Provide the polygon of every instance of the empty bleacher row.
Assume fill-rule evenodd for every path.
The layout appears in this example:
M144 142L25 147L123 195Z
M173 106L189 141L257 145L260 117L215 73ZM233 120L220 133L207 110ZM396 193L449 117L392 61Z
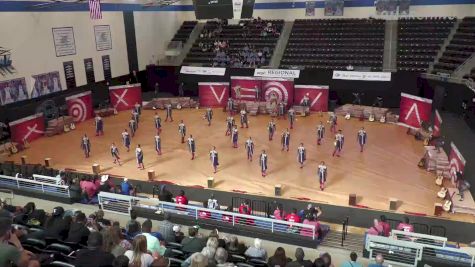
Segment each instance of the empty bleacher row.
M434 67L433 73L446 73L451 74L475 52L475 17L466 17L461 21L457 30L450 43L446 48L442 56Z
M308 20L295 20L280 66L284 68L300 67L322 69L345 69L350 65L354 67L365 67L376 72L382 70L385 32L385 21L378 19L310 19Z
M449 35L457 18L450 18L446 17L442 18L429 18L403 18L398 20L398 42L397 65L397 70L426 72L430 63L434 62L438 52L445 40Z
M188 40L191 34L191 33L197 24L197 21L184 21L183 23L177 31L172 40L173 41L180 41L184 43L186 43Z

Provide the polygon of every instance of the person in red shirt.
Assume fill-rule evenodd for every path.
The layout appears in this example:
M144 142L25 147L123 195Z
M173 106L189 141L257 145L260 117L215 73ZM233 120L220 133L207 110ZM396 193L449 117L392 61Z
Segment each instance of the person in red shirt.
M297 209L293 208L291 213L286 216L285 219L285 220L289 222L300 223L301 221L300 217L297 214Z
M249 205L248 201L244 201L239 207L239 213L241 214L245 214L250 215L251 213L251 209Z
M380 220L378 224L382 227L384 236L389 237L391 229L390 225L387 221L385 216L383 215L381 215L380 218Z
M397 230L403 231L406 232L414 232L414 226L409 223L409 219L406 215L404 218L404 222L399 223L396 229Z
M179 194L175 199L176 204L184 205L188 205L188 200L186 196L185 197L185 193L182 189Z

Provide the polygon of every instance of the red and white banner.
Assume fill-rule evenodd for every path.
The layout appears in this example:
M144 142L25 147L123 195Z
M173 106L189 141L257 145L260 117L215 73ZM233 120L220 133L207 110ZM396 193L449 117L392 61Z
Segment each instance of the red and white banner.
M229 83L200 82L198 83L199 91L199 102L201 107L225 107L229 97Z
M403 93L401 93L400 111L399 120L400 124L407 127L414 128L420 128L422 121L430 122L432 104L432 100L424 98Z
M261 78L252 77L236 76L231 76L231 96L233 99L237 99L251 101L261 100L262 98L260 93L261 89Z
M266 101L270 101L269 100L273 94L276 95L279 102L282 101L289 107L293 102L294 83L293 80L284 79L268 78L269 79L263 78L262 81L262 87L263 95Z
M434 137L438 137L441 136L441 129L442 119L438 111L439 110L435 110L434 127L433 131L433 135Z
M11 137L12 141L23 144L24 141L31 142L43 136L45 131L45 123L44 118L42 113L37 113L39 114L32 115L9 123L11 133Z
M295 85L294 96L294 105L299 105L306 94L309 98L310 104L310 111L321 111L325 112L328 111L328 106L329 88L328 86L312 85Z
M112 107L118 111L129 110L134 107L136 103L142 104L142 99L141 84L133 84L131 85L125 85L115 86L109 87L109 91L110 99Z
M465 165L466 165L466 161L454 143L451 143L451 150L449 156L450 178L451 176L452 181L456 183L457 179L456 173L459 172L463 173Z
M68 109L68 114L73 117L74 122L78 123L93 118L93 103L92 98L91 91L87 91L82 93L70 96L65 98Z

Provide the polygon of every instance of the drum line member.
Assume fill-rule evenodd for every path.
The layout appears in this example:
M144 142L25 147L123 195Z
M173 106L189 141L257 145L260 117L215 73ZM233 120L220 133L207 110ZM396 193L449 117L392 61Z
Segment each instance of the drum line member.
M134 111L138 113L140 116L141 114L141 106L137 101L134 106Z
M233 116L234 114L234 103L232 98L228 98L227 107L228 108L226 108L230 116Z
M285 111L285 103L284 105L283 101L280 101L278 105L278 115L277 113L279 120L280 118L284 119L286 118L285 115L286 114Z
M155 127L158 133L162 132L161 131L161 119L157 112L156 112L154 117L154 121Z
M320 185L320 189L323 191L325 187L325 183L327 179L327 166L326 166L324 161L321 161L320 165L318 167L318 174Z
M245 124L246 128L250 128L248 126L248 118L247 113L245 109L242 109L240 112L240 118L241 128L243 128Z
M325 126L323 124L321 120L320 123L317 127L317 145L321 145L321 142L324 137L325 130Z
M212 150L210 152L210 159L215 173L217 172L217 168L219 165L218 157L218 153L215 146L213 146Z
M129 128L131 132L131 136L134 137L137 129L137 125L135 120L133 119L132 118L129 122Z
M127 149L127 153L128 152L130 151L130 143L131 145L129 133L128 134L127 129L124 129L124 132L122 132L122 140L124 145Z
M232 116L228 116L226 120L226 132L225 134L226 136L231 135L235 124L235 121L233 117Z
M135 149L136 158L138 166L138 168L143 170L144 169L143 158L143 152L141 148L141 146L142 145L138 144L136 150Z
M235 125L233 128L231 138L232 138L233 148L237 148L238 146L238 140L239 134L237 126Z
M297 150L298 154L298 161L300 164L300 168L303 168L303 165L306 160L306 151L304 146L301 142Z
M181 139L181 143L185 143L186 129L186 127L183 121L184 120L181 120L178 126L178 131L180 135Z
M310 102L309 93L306 93L300 102L300 105L305 107L309 107L310 106Z
M131 114L132 119L136 121L136 126L137 130L139 126L139 116L140 118L138 111L137 113L135 109L134 109Z
M195 141L192 135L191 134L187 141L188 146L190 153L191 151L192 156L191 160L194 160L195 156L195 151L196 147L195 145Z
M285 151L289 151L290 138L290 134L289 129L286 129L286 130L282 132L281 139L282 151L287 150Z
M160 133L157 133L154 138L155 142L155 148L158 155L159 155L163 154L161 152L161 138L159 134Z
M208 122L208 126L211 126L211 122L213 117L213 111L212 109L208 107L206 110L205 114L204 118L205 117Z
M259 163L261 167L261 171L262 177L265 177L267 174L268 165L267 164L268 157L265 150L262 150L262 154L261 152L259 159Z
M119 151L117 147L114 142L113 142L111 146L110 150L113 160L113 162L114 164L118 163L120 167L121 164L120 161Z
M166 118L165 122L169 121L167 120L170 119L170 122L173 122L172 111L172 106L171 104L167 104L166 107Z
M343 147L344 141L344 135L342 134L342 130L338 130L338 132L335 136L335 141L334 143L335 147L334 151L332 155L333 156L337 155L337 157L340 157L340 154Z
M103 123L104 124L103 120L101 116L97 115L95 118L95 126L96 136L103 135L104 133L103 129L104 127Z
M360 147L360 152L363 152L364 147L367 141L367 134L363 126L358 132L357 135L357 142L359 143Z
M81 140L81 147L84 152L86 158L88 158L90 157L91 145L90 141L87 135L85 133Z
M293 129L293 127L295 120L295 110L292 108L291 107L288 111L288 116L290 124L290 129Z
M251 137L249 137L246 141L245 145L247 154L247 159L252 162L253 155L254 151L254 145L253 141Z
M330 127L331 133L336 133L337 117L335 113L332 113L329 118Z
M276 125L274 121L274 119L270 119L272 120L268 123L268 127L269 141L273 140L273 136L276 130Z

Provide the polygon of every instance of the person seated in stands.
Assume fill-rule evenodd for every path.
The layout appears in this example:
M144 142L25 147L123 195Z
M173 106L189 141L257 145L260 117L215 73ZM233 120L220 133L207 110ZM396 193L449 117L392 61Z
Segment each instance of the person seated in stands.
M128 243L128 247L126 249L125 247L121 245L122 241L122 236L121 232L120 227L113 226L108 229L102 231L103 239L104 247L103 245L103 250L112 254L116 257L118 257L122 255L128 250L131 248L131 244L128 241L124 240Z
M285 219L287 215L285 211L284 212L282 204L278 204L276 208L273 213L274 218L277 220L283 220Z
M218 242L218 247L226 248L226 244L225 240L219 237L219 233L217 229L215 229L211 231L210 232L208 236L208 241L211 238L216 238Z
M159 239L155 236L151 234L152 228L152 222L149 218L143 222L142 227L142 233L141 235L145 236L147 241L147 250L154 254L156 253L162 256L165 254L166 247L162 246L161 245Z
M191 255L190 260L191 260L190 267L207 267L209 262L207 257L205 256L201 253L195 253Z
M304 220L302 223L304 224L311 225L315 226L315 237L320 239L321 238L322 238L321 234L320 224L313 215L314 214L308 213L305 216ZM300 231L300 235L305 236L311 237L313 236L313 232L311 229L307 228L302 228Z
M252 211L250 207L249 202L250 201L246 200L242 202L239 207L239 213L241 214L245 214L249 215L253 212Z
M301 221L300 217L297 214L297 209L295 208L293 208L291 213L287 215L286 214L285 220L289 222L300 223Z
M321 253L320 258L323 260L324 264L325 267L334 267L334 264L333 266L331 257L329 253L326 252L322 254Z
M351 252L350 255L350 260L345 262L340 266L343 267L363 267L363 265L357 262L357 257L358 259L356 252Z
M207 202L205 206L206 207L209 209L217 210L221 209L220 208L218 201L215 197L214 194L211 194L210 197Z
M188 205L188 200L186 196L185 197L185 193L184 190L180 190L179 194L175 199L175 203L177 204L184 205Z
M132 184L128 181L128 178L124 178L120 185L121 190L121 194L126 195L133 195L134 193L134 188Z
M275 252L273 256L271 256L268 260L268 267L286 267L290 259L287 258L285 252L284 248L280 247L278 247Z
M112 224L110 220L104 218L105 215L103 210L99 210L95 212L96 218L96 222L101 225L101 227L111 226Z
M376 218L375 220L374 218L373 225L367 230L367 234L370 235L375 235L384 236L384 231L383 227Z
M63 218L64 214L64 207L55 207L52 212L50 217L47 220L45 224L44 237L49 238L63 240L67 238L70 227L72 220L71 216L66 217L68 218Z
M76 256L76 260L74 265L77 267L90 267L94 266L101 267L106 267L111 266L115 258L112 253L103 251L103 237L101 233L97 232L93 232L89 234L87 241L87 248L77 251Z
M382 226L383 230L384 236L388 237L390 235L391 227L389 223L387 221L385 215L381 215L380 217L380 221L378 223Z
M36 205L32 202L28 202L23 208L22 210L19 214L15 216L14 221L16 223L32 226L40 226L44 225L45 220L46 216L45 211L41 209L36 209Z
M201 254L203 254L208 260L208 267L215 267L216 265L215 256L216 250L218 246L218 242L217 238L213 237L209 237L207 241L205 247L201 250ZM190 266L191 262L191 256L184 261L184 263L180 266L185 267L186 267Z
M398 230L408 232L414 232L414 228L412 224L409 223L409 219L406 215L404 218L404 222L399 223L396 228L396 230Z
M289 267L312 267L313 265L313 263L311 261L303 259L305 258L305 254L302 248L298 247L295 252L295 259L297 260L288 263L286 266Z
M249 258L259 259L263 260L267 260L267 252L266 250L262 248L262 240L258 238L257 238L255 239L254 240L254 245L250 247L245 251L244 255Z
M159 196L158 197L160 201L169 202L173 202L173 196L171 192L166 188L166 185L161 185L160 188L159 192Z
M90 231L86 226L86 216L84 213L80 212L75 216L73 224L72 222L68 235L68 236L65 241L67 242L76 243L86 244L90 233Z
M175 235L173 229L174 224L170 222L170 219L171 217L169 213L164 213L163 216L163 220L158 222L159 226L159 232L161 233L162 237L165 242L176 242L175 239Z
M235 265L232 263L228 262L228 252L223 248L219 247L216 251L215 256L216 263L216 267L232 267Z
M199 252L205 247L205 240L199 236L198 232L198 228L199 227L195 226L194 227L190 227L188 230L188 236L183 239L181 243L183 247L182 248L183 251L190 254L192 253Z
M99 184L98 191L101 192L113 192L114 190L114 186L112 182L110 181L109 176L110 175L102 175L100 181L100 186Z
M132 247L133 245L133 249L131 250L126 251L124 255L128 257L129 259L129 266L134 267L150 267L153 261L154 261L154 257L147 252L147 241L145 236L141 235L138 235L134 237ZM156 258L159 255L155 254Z
M383 267L384 259L382 254L377 254L375 258L375 263L371 263L367 266L370 267Z
M12 222L10 218L6 217L2 217L0 220L0 266L10 266L13 264L18 267L39 267L40 263L35 259L35 255L29 251L23 249L20 242L12 230Z
M84 194L85 192L87 199L87 201L89 201L94 198L94 197L97 193L98 187L92 180L87 178L82 178L84 179L80 182L80 186Z
M129 258L124 255L120 255L115 258L112 264L112 267L129 267L129 262L130 262Z
M239 242L237 236L231 236L229 239L229 241L226 248L228 252L232 254L243 255L247 249L244 244L240 243Z
M172 242L181 243L185 237L184 233L181 231L181 227L178 225L174 225L173 227L174 237L174 241Z
M81 198L82 190L78 181L80 181L76 178L74 178L69 185L70 196L72 200L79 202L80 202Z
M210 219L211 217L211 212L204 210L198 210L198 218L201 219ZM204 201L203 203L203 207L207 207L208 201Z
M141 232L141 226L139 222L137 220L137 215L136 211L132 209L130 212L130 219L127 223L125 228L128 236L133 237L137 234Z
M323 259L322 258L318 258L313 262L313 266L316 267L327 267Z

